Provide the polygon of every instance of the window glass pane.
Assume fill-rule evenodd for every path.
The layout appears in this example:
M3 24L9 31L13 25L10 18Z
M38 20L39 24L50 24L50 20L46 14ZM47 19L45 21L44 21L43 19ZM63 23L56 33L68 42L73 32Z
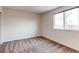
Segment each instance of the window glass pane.
M69 29L73 30L76 29L76 31L79 27L79 23L78 14L78 8L74 9L73 9L65 12L65 29Z
M57 29L63 29L63 13L58 13L60 14L55 14L54 24L54 28Z

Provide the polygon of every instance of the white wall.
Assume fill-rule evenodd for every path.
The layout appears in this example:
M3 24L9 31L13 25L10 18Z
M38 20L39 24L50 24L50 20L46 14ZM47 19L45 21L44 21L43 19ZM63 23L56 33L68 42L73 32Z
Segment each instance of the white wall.
M53 27L53 14L57 12L59 12L63 10L65 10L73 7L61 7L61 8L48 12L43 14L42 17L42 21L43 19L42 24L42 36L43 36L55 41L67 46L68 46L74 49L79 50L79 31L69 31L65 30L67 31L63 30L54 30Z
M3 31L2 36L3 34L2 38L3 36L2 42L10 41L20 39L29 38L39 36L39 30L40 32L39 27L40 16L36 14L32 13L17 11L18 10L5 9L4 7L3 12L3 20L2 18L3 22L2 24L3 24L2 28L3 26L3 30L2 33Z

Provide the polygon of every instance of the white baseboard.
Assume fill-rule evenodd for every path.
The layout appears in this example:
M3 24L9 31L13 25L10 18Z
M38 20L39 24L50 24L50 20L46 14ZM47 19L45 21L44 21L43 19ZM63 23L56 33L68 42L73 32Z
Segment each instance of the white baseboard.
M57 41L55 38L49 36L43 35L42 34L43 37L48 38L48 39L56 42L63 45L71 48L75 50L79 51L79 48L75 48L74 46L71 46L62 42Z
M25 38L17 39L11 40L7 40L3 41L3 39L0 43L1 44L5 42L13 41L17 40L28 39L38 37L40 36L34 36L32 37Z

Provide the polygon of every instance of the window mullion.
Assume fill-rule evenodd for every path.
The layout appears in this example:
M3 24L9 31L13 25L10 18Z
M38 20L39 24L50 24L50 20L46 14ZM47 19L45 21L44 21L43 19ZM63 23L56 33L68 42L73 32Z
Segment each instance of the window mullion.
M65 12L63 12L63 27L65 30Z

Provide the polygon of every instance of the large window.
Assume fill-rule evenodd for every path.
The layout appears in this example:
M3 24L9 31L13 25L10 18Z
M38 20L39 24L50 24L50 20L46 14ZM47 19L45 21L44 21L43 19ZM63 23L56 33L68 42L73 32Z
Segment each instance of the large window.
M54 15L54 29L61 29L74 30L79 30L79 9L77 8L70 10L60 13Z

